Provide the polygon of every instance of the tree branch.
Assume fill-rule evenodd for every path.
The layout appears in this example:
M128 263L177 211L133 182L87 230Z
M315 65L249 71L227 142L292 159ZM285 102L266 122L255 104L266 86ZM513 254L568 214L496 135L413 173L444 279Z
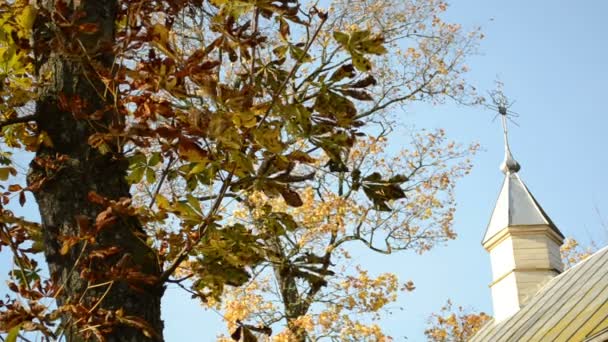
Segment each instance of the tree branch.
M199 227L197 240L192 244L186 244L180 251L172 263L167 269L163 271L159 278L159 283L162 284L166 281L188 256L188 254L193 247L201 241L206 230L210 222L220 206L226 194L232 179L234 172L234 168L229 174L227 178L224 182L212 207Z
M26 116L13 118L2 121L0 121L0 128L11 125L16 124L22 123L26 123L31 121L35 121L38 117L36 114L32 114Z

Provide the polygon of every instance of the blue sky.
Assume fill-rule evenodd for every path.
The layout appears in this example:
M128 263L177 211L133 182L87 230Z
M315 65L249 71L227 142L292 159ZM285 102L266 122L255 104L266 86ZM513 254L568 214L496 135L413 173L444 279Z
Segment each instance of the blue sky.
M480 53L469 60L469 80L482 91L492 89L497 76L504 83L506 95L517 101L511 109L521 114L517 121L521 127L511 127L511 145L515 158L522 164L521 176L542 206L563 233L583 241L596 240L600 247L608 243L608 230L602 228L602 220L608 221L608 181L605 175L608 168L607 102L605 92L608 75L608 23L605 19L608 1L535 1L461 0L452 2L446 17L469 28L481 26L486 36L479 49ZM413 293L402 296L393 312L380 323L398 341L424 341L425 322L430 313L439 309L448 298L465 307L491 312L491 300L488 285L491 279L489 257L480 244L503 178L498 167L504 155L499 121L492 122L493 113L486 109L447 104L440 106L416 105L401 115L405 125L421 128L446 128L449 137L463 143L479 142L483 148L474 160L475 168L470 175L461 181L457 189L458 208L455 223L458 239L421 256L409 252L387 257L367 254L357 257L357 261L374 272L396 272L404 280L412 279L418 288ZM166 341L213 341L216 332L223 331L224 327L218 314L204 311L186 295L170 288L163 302ZM403 143L396 134L391 143L398 145ZM8 262L4 260L0 274L4 274Z

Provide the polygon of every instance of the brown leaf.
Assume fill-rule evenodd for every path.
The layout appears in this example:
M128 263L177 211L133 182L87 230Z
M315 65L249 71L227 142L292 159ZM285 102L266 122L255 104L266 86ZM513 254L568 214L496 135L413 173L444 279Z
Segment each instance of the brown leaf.
M79 25L78 24L78 29L80 32L89 34L96 33L98 30L98 25L95 23L84 23Z
M351 64L347 64L340 67L334 72L330 78L331 81L338 82L345 78L351 78L355 76L355 70L353 65Z
M115 246L111 246L111 247L104 249L97 249L91 252L89 255L90 258L106 258L109 256L114 255L121 251L120 247Z
M243 337L242 342L256 342L258 341L257 337L253 334L251 330L245 327L243 329Z
M343 94L361 101L373 101L373 97L368 93L364 91L356 90L352 90L348 89L350 90L340 90Z
M295 150L287 155L288 160L297 161L303 163L312 163L316 162L316 159L312 157L308 154L304 152L299 150Z
M26 200L25 191L21 191L19 194L19 202L20 206L22 206L23 207L26 202Z
M74 237L64 238L62 246L59 252L60 252L61 255L67 255L71 248L79 242L79 239Z
M377 83L376 79L372 76L370 75L365 78L356 82L355 83L351 85L351 87L356 88L365 88L371 85L376 85Z
M240 341L241 339L242 332L243 328L244 327L240 326L231 334L231 338L235 341Z
M283 198L287 204L293 207L299 207L303 205L303 203L298 193L298 192L288 188L289 187L285 187L280 190L280 191Z
M208 153L197 144L187 139L180 139L178 149L180 156L184 159L191 162L202 162L207 161Z
M95 204L102 205L102 206L107 204L107 200L104 197L93 191L90 191L87 196L88 200L93 203Z
M9 186L8 189L11 192L16 192L22 190L22 187L20 185L16 184L13 184Z
M108 208L102 212L97 216L95 226L96 230L99 231L108 226L114 223L118 218L114 215L112 209Z
M84 215L77 215L75 218L80 231L80 235L82 236L86 235L91 232L90 231L90 227L89 220L88 216Z
M125 325L140 329L145 336L157 340L161 337L157 334L154 330L150 324L147 321L140 317L134 316L126 316L122 317L117 314L117 318L119 322Z
M289 38L290 32L290 28L288 23L287 22L287 21L280 17L278 17L279 23L280 23L280 27L279 31L283 39L287 40Z

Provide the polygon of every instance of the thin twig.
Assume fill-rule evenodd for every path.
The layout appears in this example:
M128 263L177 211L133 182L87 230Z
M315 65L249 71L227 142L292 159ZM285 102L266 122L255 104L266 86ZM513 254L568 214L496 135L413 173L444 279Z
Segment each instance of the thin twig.
M321 21L317 29L310 40L308 41L306 46L303 51L302 55L300 57L296 62L283 82L273 97L272 101L266 112L258 124L256 128L260 127L269 115L272 109L277 102L278 98L285 88L290 79L294 76L311 47L320 32L326 21L328 16L325 15L321 16Z
M234 168L229 174L227 178L222 185L222 187L219 192L219 194L215 201L213 206L208 213L204 219L199 229L197 241L192 244L188 244L182 248L177 257L175 258L173 263L160 275L159 279L159 283L163 283L167 281L171 275L180 265L188 256L188 254L193 246L200 242L204 235L205 231L208 226L210 220L220 207L222 201L225 197L227 191L230 186L233 174L234 174Z
M161 176L161 178L151 199L151 201L148 207L152 208L155 203L157 195L158 195L170 169L174 161L174 156L171 156L168 163Z
M253 44L252 47L251 59L250 78L250 82L252 86L255 82L255 68L256 50L257 44ZM253 17L254 22L253 23L253 39L257 38L259 22L259 9L255 6Z

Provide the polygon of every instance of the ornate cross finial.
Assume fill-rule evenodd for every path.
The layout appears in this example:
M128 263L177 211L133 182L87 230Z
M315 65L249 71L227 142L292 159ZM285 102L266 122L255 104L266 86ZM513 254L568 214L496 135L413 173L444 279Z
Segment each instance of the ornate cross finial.
M506 174L518 172L521 168L520 164L515 160L511 152L508 139L508 120L514 123L511 117L517 117L519 114L509 111L509 107L514 103L508 101L502 90L503 83L497 81L497 90L490 92L490 97L492 98L494 105L489 107L498 111L498 115L500 115L503 129L504 142L505 148L505 157L500 168Z

